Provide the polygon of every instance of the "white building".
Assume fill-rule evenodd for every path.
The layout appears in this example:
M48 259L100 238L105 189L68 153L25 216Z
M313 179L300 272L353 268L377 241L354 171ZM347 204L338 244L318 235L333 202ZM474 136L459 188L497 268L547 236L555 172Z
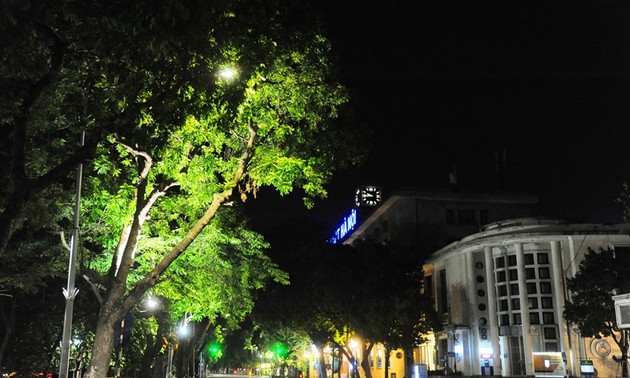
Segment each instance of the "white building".
M615 376L618 368L612 356L619 353L613 341L582 339L574 328L569 329L562 316L567 296L566 280L576 274L587 249L609 248L630 253L630 226L578 223L532 217L532 208L538 202L535 196L510 193L470 193L455 191L402 191L393 194L378 206L360 214L356 229L341 242L348 243L361 239L371 239L378 242L392 241L417 248L427 259L424 267L426 291L433 296L435 307L447 320L444 332L429 336L430 341L415 350L413 359L416 364L424 364L431 370L455 370L469 376L487 375L510 376L580 376L580 361L590 360L601 376Z
M452 243L432 254L424 268L428 291L432 293L436 309L445 315L452 331L432 336L430 343L419 348L416 359L436 370L441 365L462 371L464 375L541 376L580 375L580 360L592 360L600 376L614 376L618 365L610 357L615 348L614 343L603 340L606 344L598 347L589 340L582 339L574 329L568 329L563 317L566 294L566 279L575 275L587 249L610 248L630 253L629 225L576 224L564 221L529 218L521 218L492 223L483 227L479 232Z

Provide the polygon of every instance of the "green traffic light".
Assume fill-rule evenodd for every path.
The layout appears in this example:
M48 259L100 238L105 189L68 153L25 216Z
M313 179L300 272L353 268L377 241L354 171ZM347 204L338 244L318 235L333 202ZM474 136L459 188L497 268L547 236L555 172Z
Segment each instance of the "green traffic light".
M222 351L221 344L215 341L210 344L208 348L208 353L211 357L216 359L217 358L221 357L222 353Z
M288 354L288 352L287 348L283 343L279 342L276 343L272 345L272 352L277 356L283 358Z

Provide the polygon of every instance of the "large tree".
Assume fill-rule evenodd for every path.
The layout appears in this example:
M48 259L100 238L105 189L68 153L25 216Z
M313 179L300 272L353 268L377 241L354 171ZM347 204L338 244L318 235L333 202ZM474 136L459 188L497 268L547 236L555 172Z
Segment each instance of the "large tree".
M324 187L334 170L351 161L356 143L342 123L331 123L347 99L343 88L334 80L328 41L315 29L308 12L289 2L259 1L245 3L229 1L112 2L80 3L71 1L43 2L3 2L2 78L9 91L3 91L2 132L12 137L3 141L3 151L10 151L1 174L9 185L3 186L0 231L0 257L16 251L7 248L27 217L27 205L53 188L68 194L73 169L79 162L87 162L82 231L86 253L110 264L95 264L81 272L96 286L105 289L87 376L105 377L111 356L115 325L162 279L165 272L192 245L202 254L205 242L193 243L207 226L220 228L214 218L233 201L253 197L262 186L274 186L282 195L299 188L309 206L312 198L327 195ZM229 66L237 69L238 76L231 81L218 77L218 71ZM87 132L84 146L76 144L82 131ZM50 202L62 197L51 191Z
M628 330L620 330L616 323L614 303L612 297L614 292L621 292L626 293L630 288L630 256L626 253L616 253L611 249L601 249L597 251L589 248L580 264L580 268L575 276L567 280L567 286L571 295L564 309L564 316L566 320L576 325L582 336L598 338L605 337L611 337L619 347L622 355L616 360L622 364L622 377L628 377L628 371L627 367L629 335Z

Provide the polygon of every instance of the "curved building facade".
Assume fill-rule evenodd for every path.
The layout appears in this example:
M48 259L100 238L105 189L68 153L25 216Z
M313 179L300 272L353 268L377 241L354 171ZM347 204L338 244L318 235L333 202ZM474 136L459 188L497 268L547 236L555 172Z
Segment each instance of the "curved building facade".
M588 249L611 248L622 253L630 253L629 225L578 224L567 221L533 218L519 218L492 223L482 227L481 231L454 242L432 254L424 266L426 284L424 289L432 294L436 309L448 319L444 332L429 337L431 341L416 351L415 361L428 365L430 370L460 371L465 375L535 376L580 376L581 361L591 360L601 376L613 376L617 367L610 352L606 356L598 355L590 340L583 339L563 318L564 304L567 297L566 280L574 276L579 269L579 264ZM614 342L606 345L614 351Z

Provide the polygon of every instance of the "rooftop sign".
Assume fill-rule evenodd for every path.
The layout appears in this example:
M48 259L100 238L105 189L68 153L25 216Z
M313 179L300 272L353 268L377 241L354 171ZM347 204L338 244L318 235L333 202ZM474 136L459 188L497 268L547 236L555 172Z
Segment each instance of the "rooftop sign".
M344 217L341 223L335 231L333 235L330 240L331 244L335 244L339 242L345 237L349 235L353 231L354 231L358 223L357 220L357 210L353 208L348 216Z

